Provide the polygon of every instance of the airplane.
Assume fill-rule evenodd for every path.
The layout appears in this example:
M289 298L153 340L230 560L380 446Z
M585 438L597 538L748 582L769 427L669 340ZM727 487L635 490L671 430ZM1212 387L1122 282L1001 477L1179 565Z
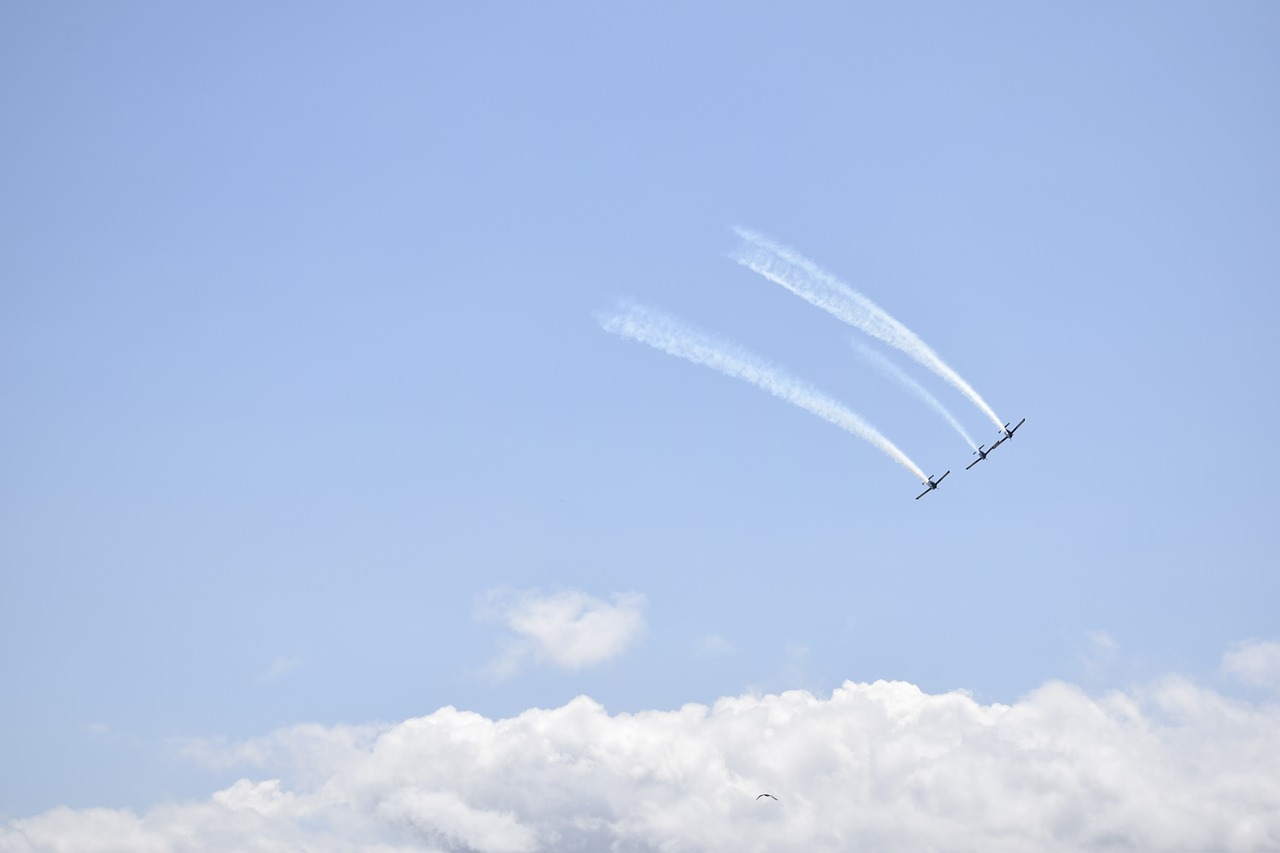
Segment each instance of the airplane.
M985 460L990 453L1001 441L997 441L990 449L983 451L983 445L980 445L974 454L980 457L965 467L967 471L979 462Z
M936 481L934 481L931 475L927 480L927 486L926 490L916 497L916 501L931 491L936 489L941 482L951 472L948 470Z
M770 793L761 793L754 799L758 800L764 797L768 797L776 801L779 799Z
M1019 423L1019 424L1010 429L1007 422L1000 431L1003 436L997 443L998 444L1013 437L1013 433L1024 424L1026 419L1024 417ZM991 448L994 449L995 445Z

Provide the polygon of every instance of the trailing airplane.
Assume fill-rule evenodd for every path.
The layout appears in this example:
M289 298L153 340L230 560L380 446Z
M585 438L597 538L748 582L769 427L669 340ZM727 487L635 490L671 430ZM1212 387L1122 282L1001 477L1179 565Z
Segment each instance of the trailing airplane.
M1001 441L997 441L990 449L983 451L983 445L980 445L974 454L980 457L965 467L967 471L979 462L985 460L990 453Z
M927 480L927 487L924 492L917 496L916 501L931 491L936 489L945 477L951 472L948 470L936 481L934 481L931 475Z

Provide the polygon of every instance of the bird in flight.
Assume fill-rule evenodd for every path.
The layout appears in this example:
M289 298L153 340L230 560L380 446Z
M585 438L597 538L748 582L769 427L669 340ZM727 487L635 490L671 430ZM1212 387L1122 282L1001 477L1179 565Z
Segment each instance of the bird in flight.
M777 797L769 793L761 793L754 799L758 800L763 797L768 797L777 801L778 799Z

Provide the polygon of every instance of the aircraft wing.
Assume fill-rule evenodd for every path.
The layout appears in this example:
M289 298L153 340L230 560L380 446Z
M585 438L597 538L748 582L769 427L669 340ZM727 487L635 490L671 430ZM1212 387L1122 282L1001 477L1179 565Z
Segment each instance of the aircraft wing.
M918 500L929 493L929 492L933 490L933 488L928 488L914 499Z
M950 470L947 470L934 484L935 489L950 473Z
M973 462L966 466L966 470L969 470L981 461L984 461L980 458L973 461Z

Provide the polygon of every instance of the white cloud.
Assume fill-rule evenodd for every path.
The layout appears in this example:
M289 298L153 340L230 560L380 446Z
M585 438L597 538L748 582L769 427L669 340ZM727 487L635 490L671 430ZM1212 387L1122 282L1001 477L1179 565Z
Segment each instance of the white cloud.
M575 590L545 595L532 591L518 593L508 590L498 590L487 595L482 609L489 614L495 614L517 636L509 638L503 651L489 668L498 678L512 675L527 661L548 662L563 668L577 669L600 663L622 653L640 636L645 624L642 612L645 602L644 596L634 593L615 595L610 603Z
M1079 646L1076 653L1076 662L1079 669L1089 678L1101 677L1115 666L1119 652L1119 646L1107 630L1089 630L1079 641Z
M962 692L932 695L901 682L846 683L825 700L801 691L722 698L713 705L613 715L585 696L556 709L535 709L499 721L449 708L393 725L374 727L296 727L202 754L207 761L241 762L251 776L201 802L160 805L141 815L124 810L62 808L0 825L0 851L178 851L211 849L341 851L639 851L896 850L1073 851L1082 849L1243 851L1280 849L1280 705L1233 700L1183 679L1170 678L1133 691L1094 697L1067 683L1049 683L1011 705L982 704ZM779 796L778 802L754 800L764 790Z
M278 656L267 669L260 675L260 681L269 683L277 680L287 673L301 666L303 661L283 656Z
M736 650L732 644L722 636L711 634L699 638L695 644L695 652L702 656L719 656L733 654Z
M1280 686L1280 642L1268 641L1247 641L1237 644L1222 657L1222 668L1225 673L1247 684L1258 687Z
M453 792L415 788L402 788L394 791L377 806L378 815L394 823L401 823L421 834L439 839L448 847L504 853L528 853L540 849L534 832L521 824L515 815L509 812L473 808Z

